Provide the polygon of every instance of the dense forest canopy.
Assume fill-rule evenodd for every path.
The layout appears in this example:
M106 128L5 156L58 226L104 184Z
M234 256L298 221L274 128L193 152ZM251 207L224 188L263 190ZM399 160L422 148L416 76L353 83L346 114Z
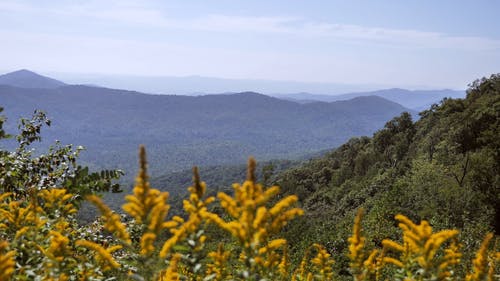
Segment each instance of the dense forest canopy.
M324 242L330 251L341 254L346 250L346 238L353 217L357 209L362 208L366 210L365 224L370 234L369 243L378 244L385 238L396 235L391 226L395 214L403 213L415 221L426 219L437 229L452 228L461 229L465 248L476 248L478 239L486 232L493 231L498 235L500 228L500 74L476 81L468 88L466 99L447 99L420 113L420 120L413 122L410 115L405 113L387 122L385 126L371 137L353 138L324 157L312 160L303 166L291 169L281 174L275 182L288 194L297 194L305 211L305 216L294 222L287 231L287 237L298 247L306 247L302 237L312 237L308 240Z

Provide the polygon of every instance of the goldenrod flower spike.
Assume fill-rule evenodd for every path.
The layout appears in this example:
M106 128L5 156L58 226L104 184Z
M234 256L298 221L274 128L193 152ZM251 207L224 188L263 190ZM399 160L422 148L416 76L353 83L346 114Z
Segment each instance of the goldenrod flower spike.
M64 258L66 253L69 251L68 246L69 242L70 242L68 238L64 236L60 233L56 231L50 231L49 234L51 236L51 240L49 248L45 251L48 256L53 259L59 262L61 262Z
M156 236L154 233L148 232L144 234L143 234L141 238L140 243L141 249L140 254L144 256L154 252L155 248L154 245L153 245L156 238Z
M144 146L141 145L139 152L139 166L140 166L135 186L133 189L133 195L127 195L125 198L127 203L123 205L122 209L136 219L137 223L146 223L147 217L149 213L153 207L155 196L160 191L153 191L153 195L150 191L149 178L147 171L147 167L146 152Z
M256 168L256 160L251 156L250 158L249 156L247 167L247 181L256 182L255 170Z
M356 280L362 280L364 275L363 274L363 264L365 260L365 251L364 253L365 239L361 233L362 228L361 223L363 215L363 209L359 209L355 218L353 229L353 235L348 239L349 245L349 252L348 256L350 260L350 267L354 276Z
M96 259L100 264L104 272L105 271L121 267L119 263L115 261L111 254L113 250L114 251L118 249L117 247L112 247L108 249L106 249L100 245L89 241L83 240L79 240L75 242L76 246L78 246L86 248L91 250L96 253Z
M196 166L194 166L192 170L193 172L193 184L194 192L191 192L197 195L199 201L202 198L205 193L206 188L205 184L201 182L199 174L198 167Z
M94 195L90 195L85 198L92 203L100 210L104 224L105 229L113 233L123 242L130 245L131 241L130 236L126 229L125 225L121 221L120 216L112 211L109 207L104 204L100 198Z
M383 247L386 249L395 251L400 253L404 253L405 251L405 250L404 246L403 246L398 243L388 239L384 239L382 242Z
M147 173L147 165L146 152L144 147L141 144L139 154L139 164L140 166L135 186L133 190L133 195L127 195L125 198L127 203L122 206L122 209L136 219L138 223L146 224L151 231L158 235L163 228L163 223L168 213L170 207L166 202L169 196L168 192L160 192L159 190L150 188L149 177Z
M292 280L292 281L301 280L305 280L305 279L307 275L307 268L306 268L308 264L309 254L310 248L308 248L304 254L298 268L297 267L293 273Z
M195 233L203 222L210 217L219 217L216 215L211 213L207 210L207 206L215 200L212 196L203 201L203 197L205 194L206 184L200 180L200 178L197 167L193 167L193 186L187 187L190 194L189 200L184 200L183 203L184 210L189 214L188 220L184 222L181 218L175 217L171 220L172 226L175 222L177 227L170 230L173 235L164 243L160 251L159 256L164 259L170 252L173 246L178 243L192 233ZM200 243L204 244L205 237ZM178 222L182 225L177 226Z
M458 234L458 230L443 230L434 234L432 228L426 220L417 225L405 216L399 214L394 217L400 222L399 226L403 231L403 245L387 239L382 242L385 251L393 251L399 254L399 259L391 257L383 257L383 261L388 264L392 264L403 270L408 278L415 275L417 272L425 278L444 280L451 277L454 271L452 267L459 263L460 258L459 247L454 239ZM441 249L443 245L451 240L450 246L445 249Z
M283 199L273 206L268 207L269 202L279 191L279 187L275 186L265 189L262 185L255 182L255 172L256 164L255 160L251 157L248 162L246 181L243 184L233 183L234 195L230 196L222 192L218 193L222 208L229 214L232 220L227 222L214 214L207 214L205 218L231 234L242 247L242 252L240 253L246 274L255 274L259 270L266 268L266 270L273 268L277 270L279 265L282 260L281 256L276 250L281 247L287 242L283 239L270 240L273 235L278 234L287 222L298 216L303 214L303 210L291 206L298 200L296 196L289 196Z
M368 255L368 257L363 263L365 270L369 273L377 275L375 280L378 280L378 275L383 266L383 258L385 253L386 252L375 249Z
M426 261L432 263L433 259L435 256L437 252L442 245L443 244L449 240L457 236L459 232L456 230L444 230L437 233L430 235L427 241L425 242L423 252L423 256L425 260Z
M207 269L206 276L214 275L214 280L219 281L224 280L230 275L226 272L228 268L227 262L228 262L230 256L230 252L224 250L224 247L222 243L219 243L217 250L209 253L207 257L211 258L212 262L207 264Z
M472 270L466 277L466 281L480 281L484 280L488 275L488 247L490 242L493 237L493 233L488 233L485 237L479 249L476 254L476 257L473 259L472 264L473 265Z
M449 268L460 263L462 255L459 251L460 249L460 244L456 241L456 237L455 239L453 239L451 244L449 248L444 250L445 256L444 254L443 261L439 266L438 271L439 269L439 278L444 280L444 279L452 276L452 272Z
M15 266L15 258L14 260L15 252L13 251L7 251L8 245L9 244L5 241L0 241L0 281L5 281L10 280L11 277L14 272Z
M278 270L280 275L283 280L288 280L289 278L289 273L291 264L290 263L288 251L288 245L284 245L283 250L283 252L281 260L278 266Z
M311 262L314 266L317 272L316 276L319 277L316 279L325 281L329 280L332 280L333 274L332 266L334 262L330 255L323 246L316 244L316 243L312 245L316 248L317 254L311 261Z
M291 280L301 281L308 280L328 281L333 280L333 267L334 261L331 256L325 248L319 244L315 243L307 249L303 257L299 266L293 273ZM316 253L310 260L309 257L312 251Z
M4 205L6 203L3 203L3 201L10 197L12 197L10 196L14 194L11 192L8 192L0 194L0 206Z
M145 148L141 144L139 151L139 171L136 179L136 183L132 194L125 197L127 202L122 207L123 210L135 219L136 223L141 224L144 226L142 235L140 239L140 254L143 256L148 256L156 252L154 245L156 238L159 237L163 230L171 228L179 225L175 221L165 222L170 207L167 202L169 194L150 187L149 178L147 171L147 161Z
M72 197L73 199L73 194L67 193L67 189L46 189L39 192L38 196L43 199L43 205L42 203L43 208L49 212L55 210L60 210L63 215L68 215L73 214L77 212L77 210L71 202Z
M167 269L167 270L164 271L160 273L157 280L160 281L178 281L182 279L180 279L180 275L178 272L178 265L181 258L181 254L174 254Z
M136 183L137 185L142 187L146 194L149 189L149 177L147 173L147 162L146 151L144 145L140 145L139 150L139 163L140 165L138 177L136 179Z

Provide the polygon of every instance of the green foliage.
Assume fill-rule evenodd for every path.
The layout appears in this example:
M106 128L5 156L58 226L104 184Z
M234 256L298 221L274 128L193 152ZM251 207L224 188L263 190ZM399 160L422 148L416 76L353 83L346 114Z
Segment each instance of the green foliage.
M354 138L325 156L284 172L275 181L285 192L299 195L302 206L306 211L305 216L292 223L287 230L286 238L297 243L293 250L300 253L313 241L323 243L336 258L339 268L345 267L347 262L345 258L347 229L356 210L361 207L366 210L365 224L368 244L378 245L387 237L394 238L398 235L391 226L395 213L407 214L413 221L428 220L436 229L447 229L456 228L461 230L460 236L464 243L464 257L471 258L471 253L486 232L491 231L500 232L500 75L496 75L473 82L465 99L445 99L441 102L420 113L421 118L413 123L410 114L404 113L386 123L385 127L374 134L372 138ZM334 235L327 229L336 229Z
M44 125L50 126L51 122L43 111L35 111L30 119L21 118L18 126L19 132L15 137L18 144L17 148L12 151L0 150L0 189L4 192L14 192L21 197L25 196L30 189L46 189L64 186L68 191L76 195L78 201L82 200L83 196L97 192L109 191L120 192L119 186L112 182L121 176L122 172L118 170L107 170L99 172L89 172L88 168L78 165L77 160L83 147L79 146L74 149L72 145L62 145L57 140L54 145L50 146L47 152L40 154L30 147L33 143L41 141L41 130ZM6 137L2 130L2 136Z
M6 118L4 117L6 116L0 115L0 138L1 139L7 138L8 136L5 132L3 128L3 124L4 124ZM0 114L3 112L3 108L1 106L0 109Z

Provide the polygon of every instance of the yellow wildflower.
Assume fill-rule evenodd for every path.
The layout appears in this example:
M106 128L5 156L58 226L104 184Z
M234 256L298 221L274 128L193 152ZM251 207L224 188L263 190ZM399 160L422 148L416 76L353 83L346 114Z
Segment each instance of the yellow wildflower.
M243 262L250 272L256 270L255 265L267 267L277 267L283 258L274 251L286 243L285 239L277 239L269 241L270 237L280 232L287 222L298 216L303 214L303 210L291 207L297 200L297 196L287 196L269 209L267 205L272 198L277 195L279 191L279 187L275 186L265 189L262 185L255 183L255 171L256 163L254 159L250 158L248 162L247 179L243 184L233 183L234 195L230 196L225 193L221 192L217 195L220 201L222 207L233 220L227 221L221 219L218 215L209 213L204 213L204 218L230 233L238 242L242 247L242 252L239 254L244 258Z
M400 258L384 257L383 261L387 263L395 265L400 268L405 268L405 272L408 277L413 276L415 271L422 270L422 273L429 278L447 278L451 276L453 271L450 267L457 264L461 255L458 251L458 246L453 239L458 235L458 230L444 230L433 234L432 228L426 220L417 225L405 216L398 214L395 218L400 222L399 226L403 231L403 245L390 240L383 240L384 250L391 250L400 254ZM444 255L438 253L441 249L442 245L451 240L450 247L443 250ZM412 267L414 264L417 268Z
M130 236L126 229L125 225L121 221L120 216L112 211L109 207L104 204L100 198L94 195L90 195L85 198L95 205L100 211L102 215L102 218L104 222L104 227L109 231L113 233L126 244L130 244L131 242Z
M61 261L63 260L68 250L69 239L60 233L56 231L50 231L49 233L51 237L51 240L49 248L45 251L49 257L50 257L60 262Z
M101 265L103 270L105 271L117 268L121 267L119 263L115 261L111 254L111 252L120 248L115 247L112 247L108 249L106 249L100 245L89 241L83 240L78 240L75 242L76 246L80 246L88 249L94 251L96 255L96 259Z
M180 280L180 276L178 272L178 264L181 258L181 254L174 254L166 271L161 272L158 278L158 281L176 281Z
M0 281L5 281L10 280L11 275L14 273L15 265L15 259L14 261L15 252L13 251L7 251L8 245L9 244L5 241L0 241Z
M348 256L350 259L350 267L356 279L363 279L363 264L365 260L365 254L364 250L365 242L365 238L362 236L361 231L362 229L361 222L363 215L363 209L359 209L355 218L353 229L353 235L348 239L349 245L349 252Z
M213 261L207 264L207 269L206 276L214 275L214 280L220 281L225 279L229 275L227 272L227 263L230 256L230 252L224 250L224 247L222 243L219 243L217 250L213 252L208 253L208 257Z
M153 252L154 252L155 248L153 244L156 238L156 236L154 233L148 232L149 233L145 233L141 238L140 244L141 248L141 255L147 255Z
M386 263L392 264L400 268L404 268L404 264L402 262L397 259L389 257L384 257L383 260Z
M42 205L44 209L48 210L48 212L55 210L60 210L64 215L68 215L73 214L77 212L77 210L74 206L70 201L71 201L74 195L70 193L67 193L67 189L57 189L45 189L40 191L38 195L44 200Z
M284 279L288 279L289 275L290 263L288 252L288 248L286 244L283 248L283 253L281 259L281 260L278 266L278 270L283 280Z
M28 232L31 228L32 227L25 226L20 229L16 231L15 239L17 240L18 239Z
M134 218L138 223L146 224L149 230L158 235L163 228L163 223L168 213L170 207L166 202L169 196L168 192L160 192L159 190L150 188L149 177L147 173L147 167L146 152L144 146L140 146L139 155L139 162L140 166L138 175L136 178L136 183L133 189L133 194L125 197L127 203L122 206L122 209Z
M317 253L315 257L311 260L312 265L313 264L318 276L319 280L331 280L333 276L333 273L332 266L334 262L330 255L323 246L320 245L315 243L313 246L316 249Z
M206 188L206 183L201 182L197 167L193 167L193 185L188 188L190 195L188 200L183 201L185 211L190 215L186 222L182 218L175 216L169 224L175 226L169 230L173 235L164 243L160 252L160 257L165 258L171 250L174 245L178 243L187 236L192 233L195 233L204 219L215 215L207 211L207 206L213 201L213 197L210 197L204 200L202 199L205 194ZM199 241L202 245L206 238L202 236L203 237ZM178 226L175 224L181 224Z
M473 260L473 264L472 271L466 277L466 281L476 281L483 280L488 274L488 247L490 242L493 237L493 233L488 233L485 237L479 249L476 254L476 256Z
M259 249L258 252L259 254L263 254L281 247L285 245L286 245L287 241L284 239L277 239L270 241L266 246Z
M393 250L397 252L404 252L405 250L405 248L401 245L400 244L388 239L384 239L382 242L383 247L387 249Z

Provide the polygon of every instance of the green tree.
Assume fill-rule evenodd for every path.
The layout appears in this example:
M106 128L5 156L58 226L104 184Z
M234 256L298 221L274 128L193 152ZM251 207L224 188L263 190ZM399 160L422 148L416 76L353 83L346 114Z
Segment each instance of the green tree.
M19 133L15 136L18 146L14 151L0 150L0 191L5 192L13 192L19 197L25 197L30 189L47 189L59 187L64 187L70 192L77 195L75 199L79 201L86 195L91 193L107 191L120 192L119 185L112 182L122 175L121 170L108 170L97 172L89 172L88 168L76 164L80 152L85 149L81 146L75 148L71 145L61 145L58 141L44 153L38 153L30 146L35 142L41 141L41 130L44 125L50 126L51 122L43 111L36 110L30 119L21 118L18 125ZM8 137L3 129L4 118L2 116L0 123L0 140Z

